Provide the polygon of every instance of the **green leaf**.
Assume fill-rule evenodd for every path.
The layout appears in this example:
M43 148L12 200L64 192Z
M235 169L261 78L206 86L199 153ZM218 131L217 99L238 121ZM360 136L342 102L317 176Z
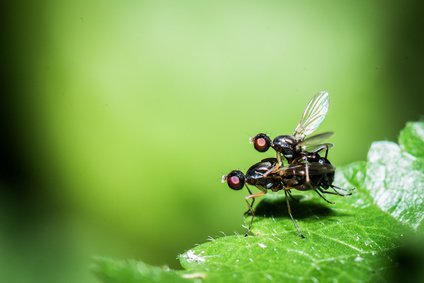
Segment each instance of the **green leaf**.
M403 149L412 155L418 158L424 158L424 120L419 122L411 122L407 123L406 127L401 132L399 138L399 143Z
M200 245L179 256L183 271L170 271L135 262L119 262L97 263L97 273L101 275L105 282L145 282L149 279L164 283L168 280L215 282L258 282L339 281L344 282L383 281L394 267L393 261L404 235L422 231L423 227L424 164L422 153L423 148L422 123L409 123L400 136L400 145L390 142L377 142L372 144L368 156L368 162L357 162L337 170L335 183L342 188L357 188L351 197L334 197L335 205L330 205L324 202L313 192L298 192L296 196L300 202L291 202L292 211L306 239L300 239L288 215L285 200L281 195L270 193L256 207L256 216L253 227L254 236L235 235L222 237Z
M92 270L104 283L121 283L165 282L175 283L184 282L190 282L186 279L183 279L181 276L177 275L177 272L165 267L157 267L148 265L144 263L133 260L123 261L118 261L101 257L96 257L94 260L94 264Z
M182 266L188 270L199 270L207 273L212 282L266 282L272 279L278 282L297 281L315 281L322 280L326 277L341 281L376 281L382 276L382 271L390 267L390 253L396 247L397 243L405 229L399 222L382 212L376 205L372 204L372 200L366 190L358 188L356 194L349 198L337 200L337 204L331 207L307 196L298 204L293 203L292 208L294 214L306 239L301 239L297 234L290 219L287 214L284 199L268 200L261 202L257 209L258 213L265 212L266 216L256 219L254 229L255 237L231 236L218 239L212 242L201 245L193 249L192 253L205 259L204 262L193 261L185 253L181 258ZM338 185L349 187L347 179L356 177L338 174ZM273 216L267 213L273 212Z
M422 168L423 162L419 159L402 150L400 146L391 142L377 142L372 145L368 155L367 174L365 181L365 186L369 191L375 202L382 210L388 212L396 219L403 223L408 225L414 229L422 229L424 217L424 202L423 198L424 188L424 172Z

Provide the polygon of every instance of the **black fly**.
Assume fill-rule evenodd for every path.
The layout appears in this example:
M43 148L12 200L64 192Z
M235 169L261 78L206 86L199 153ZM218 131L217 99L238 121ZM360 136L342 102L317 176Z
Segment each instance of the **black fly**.
M326 132L312 136L306 137L317 129L324 119L327 113L329 105L329 96L327 92L321 91L314 96L307 105L293 135L280 135L271 140L267 134L260 133L250 139L251 142L256 150L262 152L266 152L271 147L276 151L277 155L278 165L282 167L282 156L284 156L288 162L288 163L302 155L313 153L317 153L325 149L325 157L327 159L328 149L333 146L331 143L322 143L322 141L333 135L333 132Z
M302 191L313 190L323 199L330 204L335 204L325 198L323 194L331 194L341 196L346 196L351 195L351 192L333 185L335 169L326 158L320 157L317 161L312 162L306 161L302 158L293 160L291 164L285 167L276 167L278 160L274 158L265 159L249 168L245 174L238 170L233 170L227 175L223 177L223 181L227 183L230 188L234 190L241 190L245 185L249 193L245 198L250 213L252 217L245 236L249 234L255 214L253 208L255 198L260 197L266 194L268 190L275 192L283 190L285 194L288 212L300 236L304 238L292 214L288 197L291 197L291 189ZM249 184L258 188L260 192L253 194L248 186ZM327 190L332 188L332 192ZM248 199L252 199L251 204ZM339 192L344 190L345 193Z

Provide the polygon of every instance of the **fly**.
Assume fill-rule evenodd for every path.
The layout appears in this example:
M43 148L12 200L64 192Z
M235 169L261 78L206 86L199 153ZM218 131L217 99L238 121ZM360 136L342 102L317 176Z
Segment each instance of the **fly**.
M330 162L324 157L320 157L315 161L309 162L302 158L292 160L292 163L284 167L277 167L278 161L276 158L271 158L265 159L253 165L247 170L245 175L237 169L232 171L222 179L232 190L240 190L245 186L249 193L245 198L248 208L247 213L251 213L251 219L247 230L245 236L249 235L252 225L255 216L253 206L256 198L263 196L270 190L275 192L283 190L285 194L288 213L300 237L304 238L292 214L289 201L292 189L303 191L313 190L323 199L328 203L335 204L325 197L324 194L329 194L341 196L350 196L352 190L347 190L333 185L335 169ZM248 185L254 186L260 190L260 192L253 194ZM253 201L249 202L250 198Z
M311 134L317 129L324 119L328 111L329 105L329 93L322 91L312 97L305 109L293 135L280 135L276 137L271 141L270 137L264 133L260 133L250 139L250 141L254 146L255 149L260 152L266 152L271 146L276 152L276 157L278 161L278 166L283 166L282 156L286 159L289 164L295 159L302 155L317 154L325 149L325 158L327 158L329 148L330 148L334 145L330 143L321 143L326 139L333 135L333 132L326 132L308 137Z

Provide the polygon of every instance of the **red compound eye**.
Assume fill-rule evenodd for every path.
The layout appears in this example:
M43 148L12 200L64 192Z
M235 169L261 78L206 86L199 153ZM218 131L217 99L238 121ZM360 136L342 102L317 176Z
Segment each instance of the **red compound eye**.
M266 152L269 148L271 145L271 141L269 137L265 134L261 133L252 138L252 141L255 149L260 152Z
M226 180L229 187L234 190L239 190L243 188L245 182L245 178L244 174L240 171L236 170L232 170L226 177Z
M233 176L229 178L228 182L231 184L233 185L231 186L238 186L240 182L240 180L237 176Z
M266 146L266 140L263 138L258 138L255 142L257 143L255 144L259 147L263 147Z

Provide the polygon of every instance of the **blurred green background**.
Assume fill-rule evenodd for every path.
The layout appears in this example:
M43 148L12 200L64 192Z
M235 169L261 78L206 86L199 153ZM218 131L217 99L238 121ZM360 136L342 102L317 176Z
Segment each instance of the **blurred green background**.
M97 282L87 269L92 254L141 259L149 263L177 267L176 255L212 236L243 231L244 193L231 191L219 181L221 176L234 168L244 170L260 159L270 155L257 153L248 142L248 137L264 131L272 136L292 133L307 102L316 91L327 90L330 94L330 110L319 131L335 131L330 159L337 166L364 159L373 140L394 140L406 121L419 119L422 113L424 86L422 75L424 42L423 23L419 1L284 1L16 1L2 6L3 48L2 76L4 80L0 103L1 113L0 277L12 282Z

